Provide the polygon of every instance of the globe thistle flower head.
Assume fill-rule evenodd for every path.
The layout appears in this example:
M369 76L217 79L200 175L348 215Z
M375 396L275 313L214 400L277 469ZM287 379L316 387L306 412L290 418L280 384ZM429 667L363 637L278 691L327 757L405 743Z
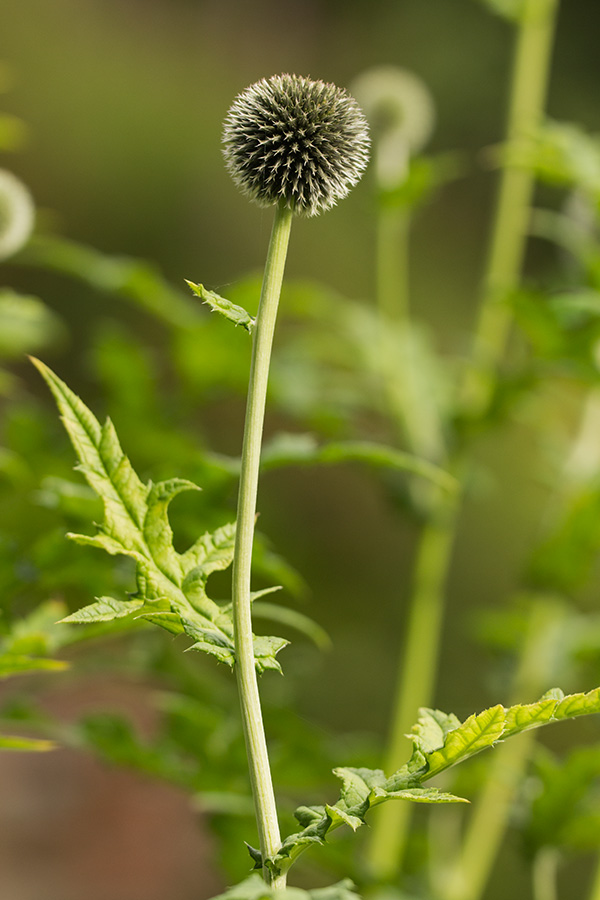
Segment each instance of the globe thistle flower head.
M312 216L328 209L345 196L359 180L368 162L369 142L367 122L356 102L346 91L332 84L295 75L284 74L259 81L240 94L231 107L225 120L223 138L226 165L235 182L243 192L261 205L266 206L282 202L299 215Z

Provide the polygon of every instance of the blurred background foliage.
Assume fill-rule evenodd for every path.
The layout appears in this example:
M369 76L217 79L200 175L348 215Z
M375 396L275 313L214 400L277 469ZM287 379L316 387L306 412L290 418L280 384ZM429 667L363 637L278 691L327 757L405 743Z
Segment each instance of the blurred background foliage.
M97 502L72 472L73 458L45 390L23 357L24 350L41 354L99 415L110 412L126 450L142 478L187 477L203 485L203 493L173 503L175 532L182 546L202 531L234 517L235 481L229 460L240 451L249 336L207 312L189 293L183 279L192 279L254 310L272 213L252 207L236 192L221 163L221 122L235 94L260 77L287 70L348 85L366 68L386 63L412 70L429 86L436 105L436 127L426 153L448 161L438 186L417 213L411 237L411 305L432 347L457 363L468 350L485 255L503 128L512 45L511 26L474 0L329 0L238 2L206 0L4 0L0 9L0 164L27 184L37 206L36 236L20 254L3 262L0 284L29 298L25 305L6 290L1 294L0 587L6 619L4 652L15 654L10 623L49 599L78 607L94 596L130 590L131 569L64 541L65 530L89 530ZM523 587L577 594L581 611L597 609L598 486L573 487L565 502L572 513L532 558L556 477L555 462L569 447L585 389L598 378L592 354L598 338L598 259L591 227L576 259L558 247L566 191L587 172L588 202L599 186L596 143L557 125L525 163L544 176L526 262L526 287L513 302L524 339L514 341L505 395L548 379L543 399L516 405L503 427L479 439L473 489L460 519L448 597L437 705L462 717L492 702L508 702L506 651L517 647L525 629L518 602L500 622L480 618ZM317 750L321 776L339 762L377 762L376 746L386 734L419 516L402 482L360 465L276 468L264 475L260 494L261 569L286 585L289 605L315 618L333 638L327 653L297 636L285 655L286 682L264 681L277 773L292 798L309 776L290 770L283 738L298 731L295 745ZM372 171L345 202L326 216L295 222L284 293L267 434L308 429L329 437L389 438L389 424L372 410L373 382L352 370L357 335L368 331L375 288L375 185ZM139 767L206 794L201 777L185 768L187 727L221 737L205 751L216 782L201 808L218 810L234 788L217 766L228 740L227 720L216 728L193 703L199 672L229 697L232 691L204 660L188 673L157 637L143 650L134 638L118 662L132 679L150 670L162 688L160 706L177 725L164 738L178 745L141 761L128 725L112 719L89 720L71 740L96 744L109 758L134 756ZM598 32L600 9L593 0L561 6L548 107L552 119L600 132ZM524 798L520 813L526 845L543 846L548 811ZM599 683L595 641L585 626L591 649L574 639L575 653L589 664L580 691ZM75 649L72 671L52 678L90 677L102 664ZM587 285L576 310L559 302L573 271ZM538 763L540 780L550 780L562 737L547 735L551 747ZM15 699L10 714L24 721L34 713ZM572 771L596 774L592 759L572 763ZM189 700L168 695L170 683L180 691L189 677ZM415 176L415 197L429 180L427 167ZM538 303L541 284L555 294L552 304ZM337 733L351 733L340 760ZM597 729L585 722L582 737L597 740ZM525 347L533 347L537 363L524 365ZM318 736L302 730L300 716L311 720ZM517 878L520 864L508 854L509 871ZM325 313L316 340L310 328ZM555 547L577 547L579 559ZM55 652L37 642L36 656ZM335 372L323 372L328 353ZM248 802L241 778L240 803Z

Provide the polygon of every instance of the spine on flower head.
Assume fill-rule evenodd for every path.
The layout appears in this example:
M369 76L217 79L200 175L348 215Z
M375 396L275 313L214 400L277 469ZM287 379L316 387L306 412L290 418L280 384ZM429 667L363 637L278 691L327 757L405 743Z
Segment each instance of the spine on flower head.
M331 208L338 200L343 199L359 180L367 165L370 145L367 122L356 101L344 90L332 84L295 75L283 74L264 79L249 87L236 98L225 120L223 138L226 165L235 182L247 196L264 206L282 203L299 215L312 216Z

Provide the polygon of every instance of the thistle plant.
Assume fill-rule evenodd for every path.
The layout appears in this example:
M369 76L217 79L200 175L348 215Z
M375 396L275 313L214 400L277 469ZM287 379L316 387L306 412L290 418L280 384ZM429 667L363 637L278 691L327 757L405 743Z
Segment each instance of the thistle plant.
M253 331L253 343L238 500L232 588L236 665L242 715L263 860L273 859L280 847L280 837L259 699L252 639L250 587L252 550L261 445L271 350L293 213L310 216L327 209L344 196L359 179L367 164L369 143L366 121L354 100L336 86L302 77L282 75L254 84L236 99L224 123L225 164L242 190L262 205L277 206L268 252L259 307ZM285 876L266 871L274 886L285 885Z
M372 809L390 801L442 804L466 802L463 797L427 783L453 766L502 741L539 726L600 711L600 689L565 696L554 688L532 703L499 704L463 719L430 707L442 608L442 589L448 567L459 496L455 480L429 460L419 462L394 448L333 445L333 458L368 458L431 480L436 488L429 499L430 521L425 525L415 590L418 621L429 616L425 635L414 625L408 639L414 650L405 676L422 707L418 712L399 702L394 730L400 738L409 732L409 760L402 762L400 742L389 751L389 773L364 767L338 767L333 771L342 784L338 800L296 809L298 830L282 839L262 715L257 675L280 668L276 655L288 642L275 636L255 636L252 625L252 602L265 591L252 592L251 577L263 428L272 345L293 215L314 216L344 198L366 168L369 144L366 120L353 98L335 86L293 75L280 75L257 83L238 96L226 117L223 136L225 162L236 184L258 205L276 207L257 316L198 284L187 282L204 303L252 335L252 353L242 449L236 521L200 535L184 553L175 549L168 514L169 503L178 493L198 487L183 477L145 484L134 471L109 419L102 425L82 401L41 362L36 363L54 395L88 483L103 500L105 518L95 535L70 535L79 543L131 558L136 565L136 591L126 600L105 596L67 617L65 622L84 624L114 621L150 623L193 641L189 649L205 652L235 670L260 848L248 848L258 871L222 896L228 900L350 900L357 897L347 879L332 887L306 891L286 888L289 869L304 852L325 843L330 832L345 826L356 832ZM374 880L386 881L398 866L407 816L390 828L391 846L380 836L368 856ZM233 571L231 602L216 602L209 594L208 577L232 565ZM493 356L475 362L488 379L501 348ZM446 455L442 461L461 471L460 460ZM479 884L469 895L478 896Z

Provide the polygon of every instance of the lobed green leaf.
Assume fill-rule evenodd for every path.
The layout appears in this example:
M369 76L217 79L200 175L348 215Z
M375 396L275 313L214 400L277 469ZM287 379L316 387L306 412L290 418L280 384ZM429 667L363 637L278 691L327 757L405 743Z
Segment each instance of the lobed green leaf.
M600 688L588 692L566 696L558 689L551 690L535 703L505 707L498 705L471 716L461 723L456 716L437 710L423 709L411 735L414 745L412 758L388 779L381 770L342 768L333 771L342 781L340 797L335 805L300 807L295 814L303 830L285 838L277 855L269 864L278 871L286 871L309 845L324 843L329 830L348 824L354 830L362 824L369 809L389 800L399 799L424 803L451 803L468 801L452 794L423 786L424 782L502 740L547 723L600 712Z
M89 624L99 622L105 622L129 616L140 609L143 605L142 601L123 601L107 597L101 597L94 603L79 610L60 620L61 623Z
M499 705L486 710L478 715L472 715L460 726L447 732L443 746L426 755L428 770L428 778L454 765L457 761L467 758L496 743L503 734L505 725L505 708Z
M221 606L207 596L206 589L207 578L212 572L227 568L233 560L235 526L230 524L203 535L182 555L173 547L173 536L168 517L168 507L173 498L183 491L200 489L189 481L176 478L155 484L143 484L123 452L112 423L108 420L101 426L89 409L56 375L41 362L33 361L54 394L66 428L80 460L80 469L104 505L104 520L96 535L68 535L78 543L101 548L110 554L128 556L136 562L137 591L128 602L105 597L67 617L66 622L74 623L106 622L131 616L158 625L173 634L185 634L193 640L192 649L205 651L230 666L234 666L235 654L231 604ZM269 669L281 670L275 656L288 642L280 637L255 636L256 667L259 672Z

